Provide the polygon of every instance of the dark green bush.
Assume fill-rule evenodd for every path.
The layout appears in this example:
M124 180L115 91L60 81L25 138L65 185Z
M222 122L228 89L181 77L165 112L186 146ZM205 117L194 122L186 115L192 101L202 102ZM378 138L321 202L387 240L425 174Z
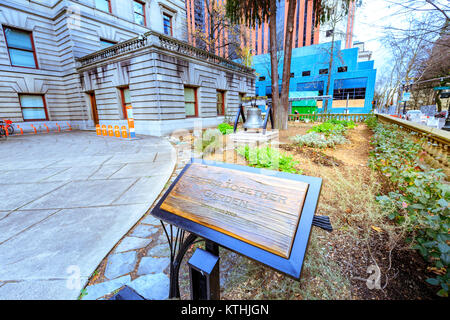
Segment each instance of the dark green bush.
M378 196L377 200L388 207L397 209L389 217L396 222L401 224L408 220L412 244L432 266L430 270L435 273L436 277L427 279L428 283L441 286L438 295L447 297L449 284L450 242L450 219L449 215L450 187L445 180L446 176L441 170L432 169L425 165L423 161L424 152L421 146L422 140L414 141L407 132L401 130L395 125L382 125L371 119L367 121L375 132L371 144L375 147L370 153L369 165L383 173L396 185L397 190L386 195Z

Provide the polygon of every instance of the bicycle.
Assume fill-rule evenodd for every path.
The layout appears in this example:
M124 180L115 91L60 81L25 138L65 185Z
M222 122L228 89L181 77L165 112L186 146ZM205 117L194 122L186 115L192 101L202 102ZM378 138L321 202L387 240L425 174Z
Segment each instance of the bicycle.
M7 137L6 130L8 129L4 129L7 127L5 127L3 122L1 120L0 122L0 140L6 140L8 136Z
M5 124L7 131L8 129L8 134L10 135L14 134L14 126L11 124L14 123L10 120L4 119L3 121Z

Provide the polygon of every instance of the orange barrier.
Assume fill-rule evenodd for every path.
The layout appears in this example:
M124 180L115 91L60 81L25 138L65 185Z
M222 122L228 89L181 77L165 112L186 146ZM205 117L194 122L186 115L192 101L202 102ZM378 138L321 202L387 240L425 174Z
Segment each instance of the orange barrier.
M122 138L128 138L128 134L126 126L122 126L122 131L121 129L122 133Z
M108 135L112 137L114 136L113 128L112 125L108 125Z
M102 135L101 128L99 124L97 124L96 127L96 132L98 136L101 136Z
M119 137L119 138L121 137L120 130L118 125L117 124L114 128L115 137Z
M103 136L107 136L107 132L106 125L102 125L102 134Z

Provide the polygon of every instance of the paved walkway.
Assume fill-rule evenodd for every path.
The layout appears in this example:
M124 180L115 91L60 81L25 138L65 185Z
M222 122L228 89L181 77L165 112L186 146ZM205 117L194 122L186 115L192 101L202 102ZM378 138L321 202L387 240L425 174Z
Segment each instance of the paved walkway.
M139 140L129 141L111 137L97 137L94 132L73 132L16 137L0 142L0 180L2 184L0 195L0 299L77 299L80 291L99 264L115 245L142 217L157 197L171 175L176 161L176 154L169 142L161 138L141 136Z

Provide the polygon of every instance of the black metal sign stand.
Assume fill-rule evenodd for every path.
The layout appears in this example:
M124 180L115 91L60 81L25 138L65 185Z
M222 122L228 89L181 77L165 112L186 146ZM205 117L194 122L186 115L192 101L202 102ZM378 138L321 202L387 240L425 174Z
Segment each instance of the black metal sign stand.
M167 196L190 165L188 164L169 188L152 211L152 215L160 219L164 231L167 237L170 249L170 284L169 299L180 298L179 277L179 271L183 258L190 247L197 242L205 241L205 251L198 253L198 249L189 261L191 284L191 299L220 299L220 283L218 262L219 258L219 246L238 253L260 262L295 279L299 279L312 225L317 226L329 231L333 231L328 217L314 215L316 210L322 182L320 178L282 173L278 173L274 175L284 178L302 181L308 183L309 187L289 258L284 258L197 223L161 209L162 204ZM191 163L200 163L250 172L260 172L254 168L217 162L193 159Z

